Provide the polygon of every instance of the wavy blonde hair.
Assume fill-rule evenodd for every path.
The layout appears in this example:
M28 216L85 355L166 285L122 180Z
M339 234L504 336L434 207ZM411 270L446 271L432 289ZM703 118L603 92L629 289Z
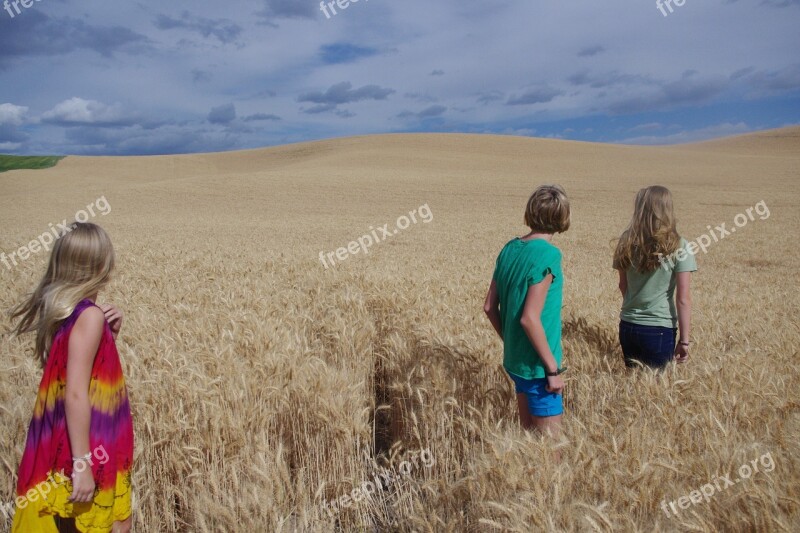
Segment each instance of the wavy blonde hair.
M115 264L114 250L109 236L101 227L91 223L72 223L70 231L57 240L51 253L48 268L45 275L37 287L25 300L10 311L12 321L20 319L12 331L17 335L36 331L35 353L42 365L46 362L53 339L60 326L72 313L79 302L88 297L94 296L108 283Z
M658 268L662 258L675 252L680 245L680 237L676 229L676 220L674 214L672 196L669 190L662 186L650 186L639 191L636 196L633 215L629 224L618 240L614 254L613 267L619 270L627 270L632 267L643 273L650 272Z

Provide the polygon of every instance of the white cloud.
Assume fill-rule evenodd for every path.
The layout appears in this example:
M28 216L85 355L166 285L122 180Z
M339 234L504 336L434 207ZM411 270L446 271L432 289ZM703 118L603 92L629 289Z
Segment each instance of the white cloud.
M72 153L103 145L112 154L129 147L131 153L251 147L313 139L398 131L497 131L536 128L541 135L575 128L589 141L651 135L654 143L685 129L689 115L692 128L745 121L766 128L800 120L796 100L800 82L796 49L797 6L767 10L761 0L725 4L698 2L665 19L653 4L575 0L569 3L508 0L492 3L464 0L385 2L372 1L327 19L316 2L273 0L192 3L191 15L183 16L183 5L144 0L89 9L78 18L71 3L57 2L8 22L8 32L0 31L0 83L4 100L31 107L20 126L0 123L0 142L22 142L25 151ZM190 132L205 126L211 131L201 136L155 135L153 127L168 124ZM234 104L237 116L222 114L223 123L209 124L209 110L222 104ZM432 120L401 120L397 114L418 112L448 110ZM379 90L369 96L366 86L394 92L381 98ZM247 121L247 117L276 117L280 120ZM752 100L768 97L772 99L751 106ZM48 72L47 84L39 79L42 71Z
M52 109L42 114L42 121L44 122L67 126L74 125L86 125L115 126L128 125L133 123L132 117L126 116L119 104L110 106L97 101L74 97L58 104Z
M0 125L6 125L17 126L22 125L25 120L25 116L30 108L23 106L19 106L9 103L5 103L0 105Z

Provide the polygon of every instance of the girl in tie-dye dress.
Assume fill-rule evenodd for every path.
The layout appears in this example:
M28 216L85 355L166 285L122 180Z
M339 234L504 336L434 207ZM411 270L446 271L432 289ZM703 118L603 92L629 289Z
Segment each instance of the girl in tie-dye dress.
M36 331L36 352L43 364L44 369L19 471L13 532L126 532L130 530L132 493L133 428L127 392L115 340L122 323L122 313L113 305L95 305L94 300L107 283L114 266L114 254L109 237L100 227L89 223L75 223L72 230L56 241L46 275L35 292L12 312L17 334Z

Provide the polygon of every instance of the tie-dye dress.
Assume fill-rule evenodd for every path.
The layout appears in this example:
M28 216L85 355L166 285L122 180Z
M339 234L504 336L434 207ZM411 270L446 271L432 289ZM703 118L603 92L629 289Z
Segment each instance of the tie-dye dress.
M74 504L68 501L72 488L71 479L73 464L66 422L65 389L69 336L76 321L82 311L94 305L90 300L82 300L56 333L43 373L19 471L15 514L12 529L14 533L57 533L53 515L74 519L78 531L94 533L110 532L115 521L123 521L131 515L131 477L133 454L133 428L129 402L119 356L110 327L106 323L93 365L88 397L92 408L90 430L91 467L96 484L93 502Z

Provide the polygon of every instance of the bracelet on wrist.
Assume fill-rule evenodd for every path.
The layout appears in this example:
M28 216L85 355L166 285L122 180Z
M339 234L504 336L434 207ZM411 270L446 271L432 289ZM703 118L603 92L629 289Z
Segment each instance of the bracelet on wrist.
M680 341L679 344L683 346L688 346L686 347L690 346L690 342L687 341L687 342Z
M566 372L567 368L568 367L563 367L553 372L546 371L546 376L549 377L554 377Z
M85 455L78 457L72 457L72 459L73 463L81 461L88 461L92 458L92 453L90 452Z

